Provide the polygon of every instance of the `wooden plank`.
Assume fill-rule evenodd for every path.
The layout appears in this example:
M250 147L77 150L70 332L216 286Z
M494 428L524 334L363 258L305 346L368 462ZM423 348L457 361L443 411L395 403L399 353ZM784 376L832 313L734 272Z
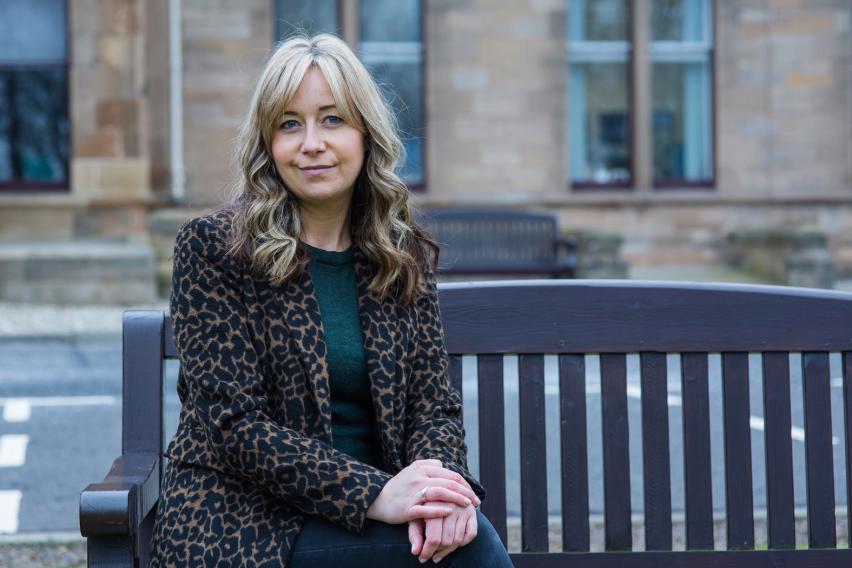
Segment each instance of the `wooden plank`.
M672 550L671 494L667 389L666 355L662 353L653 353L647 352L641 354L642 425L645 520L645 549L650 551L657 550Z
M840 549L737 551L693 551L582 553L521 554L513 553L510 557L515 568L714 568L848 568L852 559L852 550Z
M620 353L641 351L682 352L852 350L852 334L847 332L852 317L852 293L757 285L664 283L633 281L539 280L462 283L443 283L439 285L443 325L449 352L461 353Z
M845 446L846 478L847 514L847 520L851 517L850 511L852 511L852 386L849 384L852 379L852 353L843 351L842 358L843 390L843 405Z
M560 424L562 487L562 542L564 551L589 551L590 545L587 428L586 394L585 387L585 367L583 355L559 355Z
M486 496L480 509L491 522L505 546L507 544L505 450L504 400L503 356L499 355L478 355L479 446L480 464L480 481L486 491Z
M836 548L834 478L831 415L829 353L824 352L809 352L802 354L802 374L804 397L804 407L808 522L809 544L810 548Z
M605 528L605 546L607 550L630 550L632 546L632 536L630 490L629 445L629 431L627 411L626 380L626 357L622 354L604 354L600 356L601 380L604 484Z
M749 550L754 548L754 511L752 487L752 475L749 378L748 371L748 353L722 353L722 369L725 459L727 535L727 547L731 550Z
M763 354L763 391L765 418L765 435L768 539L770 548L795 548L795 532L791 432L789 354L785 352L770 352Z
M164 320L162 312L147 310L126 310L123 316L122 378L123 386L122 421L122 454L130 452L148 452L162 455L163 430L162 407L163 400L164 338Z
M544 355L519 355L519 369L520 383L519 387L521 455L521 493L522 551L548 552L547 480L544 372Z
M713 527L712 484L710 440L708 370L707 353L683 353L681 357L682 374L683 418L686 526L686 545L688 549L714 549Z

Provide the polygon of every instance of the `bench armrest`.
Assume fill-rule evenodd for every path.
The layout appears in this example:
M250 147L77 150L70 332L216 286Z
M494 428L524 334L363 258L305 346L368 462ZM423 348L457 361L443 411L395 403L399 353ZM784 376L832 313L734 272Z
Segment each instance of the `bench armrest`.
M140 452L125 453L115 460L107 476L102 482L91 484L81 492L79 517L81 534L86 537L116 535L131 535L135 533L145 517L156 504L159 496L160 472L160 456L154 453Z

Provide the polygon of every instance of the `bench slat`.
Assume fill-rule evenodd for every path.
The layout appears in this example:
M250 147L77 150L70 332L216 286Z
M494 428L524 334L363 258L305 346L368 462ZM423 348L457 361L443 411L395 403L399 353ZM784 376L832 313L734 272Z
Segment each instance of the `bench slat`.
M848 549L829 550L823 549L808 550L723 551L625 552L599 553L595 552L587 553L516 554L509 554L515 568L716 568L848 568L850 553Z
M521 509L522 531L522 550L546 552L548 547L547 473L544 376L544 355L519 355L519 385L521 456Z
M763 354L763 392L765 415L765 436L768 533L769 548L795 548L795 530L794 507L790 399L789 354L785 352L769 352Z
M750 416L750 399L748 365L748 353L722 353L722 374L723 396L727 533L727 549L732 550L750 550L754 548L754 524L751 443Z
M505 452L504 399L503 355L479 355L477 359L478 381L480 481L487 493L481 507L482 511L491 522L505 546L507 544Z
M626 380L626 359L624 354L601 354L600 358L601 380L603 452L605 525L605 546L607 550L631 550L632 546L629 451L629 431L627 409Z
M671 494L667 389L666 355L662 353L641 353L642 426L645 521L645 550L671 550L672 546Z
M843 389L843 405L845 446L846 480L847 512L847 522L851 516L848 511L852 511L852 388L849 384L852 379L852 352L842 352L842 359Z
M714 549L713 529L712 482L710 440L708 370L707 353L682 353L681 358L682 373L683 419L683 446L685 485L686 545L687 549Z
M586 397L585 384L585 363L583 355L559 355L560 428L562 485L562 534L563 551L588 551L590 546L587 427Z
M824 352L802 353L802 374L804 397L805 440L809 546L813 548L836 548L834 477L831 418L829 354Z

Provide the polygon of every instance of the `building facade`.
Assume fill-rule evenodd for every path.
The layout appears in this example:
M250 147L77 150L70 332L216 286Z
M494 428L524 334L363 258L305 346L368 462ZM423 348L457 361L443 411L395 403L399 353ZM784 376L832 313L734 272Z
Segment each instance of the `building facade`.
M0 243L73 242L147 243L159 232L167 240L175 221L219 203L233 180L232 145L255 80L275 42L296 31L334 31L352 45L379 80L399 114L408 157L402 171L416 201L424 207L467 205L519 207L557 212L563 229L602 229L624 236L624 253L631 264L711 264L724 262L726 238L732 231L802 228L824 232L839 276L852 274L852 0L5 0L0 13L0 209Z

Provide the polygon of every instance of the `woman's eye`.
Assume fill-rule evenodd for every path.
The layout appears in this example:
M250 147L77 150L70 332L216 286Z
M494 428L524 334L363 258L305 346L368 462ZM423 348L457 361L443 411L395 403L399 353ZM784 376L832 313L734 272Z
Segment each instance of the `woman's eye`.
M280 127L283 129L288 130L294 128L298 126L298 122L295 120L287 120L282 123Z
M343 123L343 119L339 117L332 115L328 115L330 116L325 117L324 121L329 124L334 125L342 124Z

